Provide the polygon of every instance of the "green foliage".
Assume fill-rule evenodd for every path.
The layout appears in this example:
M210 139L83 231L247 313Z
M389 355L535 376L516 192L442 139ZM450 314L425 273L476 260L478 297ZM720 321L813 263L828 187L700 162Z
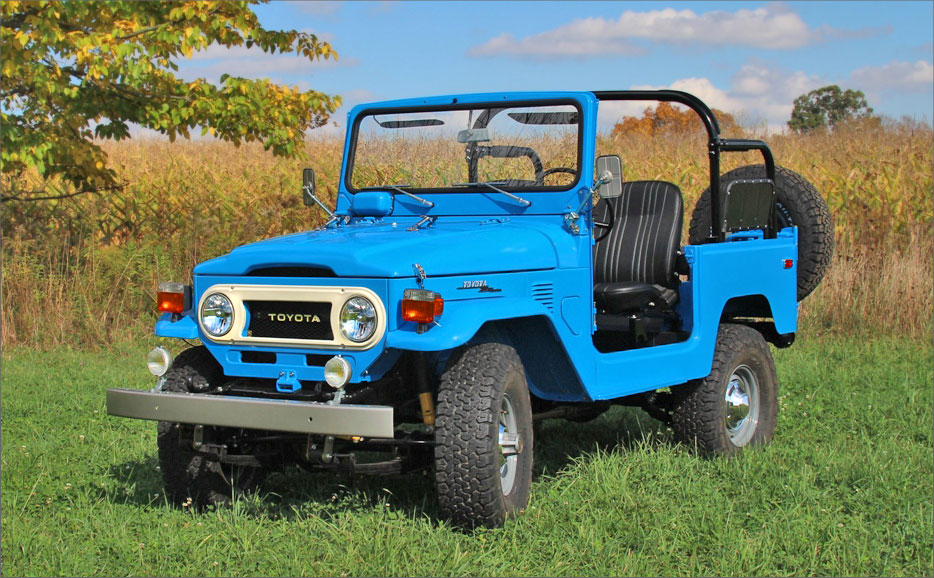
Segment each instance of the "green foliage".
M2 200L36 197L31 169L45 182L59 175L76 193L117 186L118 175L107 165L107 155L93 139L123 139L129 136L129 122L175 137L189 137L193 128L233 143L257 141L278 156L302 154L304 131L322 125L340 104L340 97L273 84L268 80L250 80L224 74L217 86L201 78L188 83L176 77L177 60L214 45L255 47L267 53L290 52L309 60L338 57L329 44L306 32L265 30L259 23L248 2L9 2L3 2L0 25L3 60L0 69L0 120L3 124L0 159L7 194Z
M111 387L147 388L155 382L142 361L150 343L120 344L111 352L81 353L61 349L44 353L4 347L2 362L2 469L0 560L5 576L206 576L628 576L760 575L765 576L930 576L932 571L932 354L930 338L801 339L791 348L774 352L781 386L777 434L771 446L728 460L704 460L669 442L667 430L637 409L617 407L587 425L547 419L535 439L536 475L529 509L502 529L462 533L439 520L430 476L354 477L290 469L269 477L258 493L239 497L233 508L199 513L166 501L157 467L154 423L106 416L104 390ZM165 344L177 353L182 343L169 339Z
M832 128L840 123L857 119L867 119L872 117L873 109L869 107L862 91L848 89L844 91L837 85L829 85L809 92L796 98L794 102L794 107L788 125L791 129L797 132L806 132L816 129L828 127Z

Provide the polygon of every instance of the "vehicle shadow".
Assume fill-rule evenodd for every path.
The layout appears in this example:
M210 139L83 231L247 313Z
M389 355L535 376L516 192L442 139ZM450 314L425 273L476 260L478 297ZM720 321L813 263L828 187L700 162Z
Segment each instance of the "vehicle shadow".
M649 444L655 446L672 444L672 432L666 425L650 417L641 409L616 406L593 420L581 423L562 419L546 419L536 427L534 466L535 478L545 475L553 475L561 471L574 460L596 450L607 452L619 449L628 450L639 444Z
M380 476L353 475L343 472L309 472L294 465L271 472L257 490L236 497L232 506L237 514L258 519L300 519L314 517L329 521L350 513L365 513L380 509L392 511L414 520L422 519L435 526L440 520L431 469L402 475ZM628 450L639 444L665 445L671 442L670 430L638 409L615 407L590 422L576 423L560 419L545 420L537 428L534 446L534 479L557 474L575 460L595 451ZM141 507L171 507L183 509L188 506L172 503L165 495L156 453L146 458L109 466L100 473L101 483L88 489L93 497L117 504L131 504Z

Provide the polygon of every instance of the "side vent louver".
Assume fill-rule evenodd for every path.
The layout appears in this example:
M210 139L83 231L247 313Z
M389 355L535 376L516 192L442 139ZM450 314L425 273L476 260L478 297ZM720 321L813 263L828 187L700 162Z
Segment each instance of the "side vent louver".
M552 283L537 283L532 285L532 298L543 304L549 311L553 312L553 287Z

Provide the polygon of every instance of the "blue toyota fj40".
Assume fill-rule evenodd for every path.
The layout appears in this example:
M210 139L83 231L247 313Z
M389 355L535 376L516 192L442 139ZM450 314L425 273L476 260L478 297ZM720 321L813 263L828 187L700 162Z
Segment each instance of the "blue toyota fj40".
M296 462L307 468L386 474L433 467L441 515L457 524L496 526L526 507L529 499L536 420L557 417L587 419L615 404L638 406L671 426L676 437L706 455L727 455L771 440L776 424L778 380L768 344L787 348L794 340L799 302L819 284L834 248L831 217L822 197L800 175L777 166L763 141L723 139L712 111L693 95L674 91L577 92L477 94L411 99L357 106L351 111L334 212L317 199L313 171L303 173L304 203L321 206L332 218L321 228L250 244L194 267L192 286L166 282L159 287L156 335L202 341L174 358L161 346L149 353L148 364L159 383L151 390L108 389L109 414L158 421L158 455L168 496L204 505L228 500L233 490L254 487L269 469ZM689 244L682 245L683 200L677 185L662 181L627 182L619 155L595 156L599 103L618 99L678 102L697 112L707 132L711 182L692 212ZM719 174L722 152L759 150L765 163Z

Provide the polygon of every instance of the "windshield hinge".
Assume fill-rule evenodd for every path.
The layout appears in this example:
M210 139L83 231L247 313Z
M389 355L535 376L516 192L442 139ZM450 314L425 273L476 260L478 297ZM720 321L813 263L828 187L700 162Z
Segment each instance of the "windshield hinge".
M431 226L437 218L436 216L425 215L415 224L407 228L407 231L416 231L420 229L422 225L426 225Z

